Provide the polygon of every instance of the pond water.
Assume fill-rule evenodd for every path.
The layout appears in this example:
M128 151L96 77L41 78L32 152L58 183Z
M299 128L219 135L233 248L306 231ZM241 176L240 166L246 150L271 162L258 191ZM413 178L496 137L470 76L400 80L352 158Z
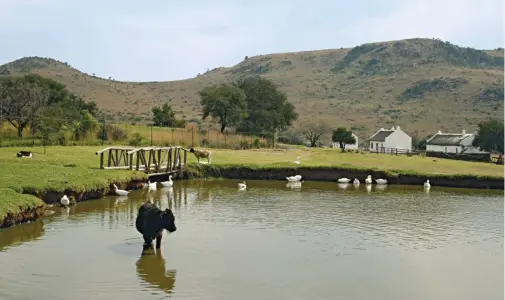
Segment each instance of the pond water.
M344 189L335 183L305 182L299 187L276 181L248 181L247 191L237 191L237 180L197 180L176 182L174 188L133 191L127 199L115 197L82 202L68 209L55 207L56 213L40 220L0 231L0 299L256 299L431 299L504 299L503 257L503 191L450 189L433 186L429 192L422 187L389 186L381 190L374 185L369 191L363 183L357 190L351 185ZM138 207L149 198L163 208L172 205L178 230L172 234L164 233L161 252L141 255L143 240L134 225Z

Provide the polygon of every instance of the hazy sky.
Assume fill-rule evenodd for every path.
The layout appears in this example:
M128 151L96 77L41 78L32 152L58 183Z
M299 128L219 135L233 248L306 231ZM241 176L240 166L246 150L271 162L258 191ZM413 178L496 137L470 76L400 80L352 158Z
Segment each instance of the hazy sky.
M363 43L419 37L435 37L463 46L469 46L481 49L492 49L503 46L504 40L503 0L358 0L348 1L326 0L204 0L171 1L167 0L0 0L0 65L25 56L50 57L68 63L85 72L116 79L138 81L171 80L189 78L214 67L235 65L246 56L272 53L347 47L352 47Z

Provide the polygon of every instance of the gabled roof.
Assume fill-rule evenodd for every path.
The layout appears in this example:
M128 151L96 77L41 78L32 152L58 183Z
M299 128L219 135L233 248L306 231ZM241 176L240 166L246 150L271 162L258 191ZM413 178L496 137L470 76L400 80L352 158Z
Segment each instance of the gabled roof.
M434 136L427 140L426 144L429 145L450 146L456 146L460 145L462 140L472 135L473 134L453 133L438 133L434 135Z
M387 130L381 129L372 136L370 137L370 141L375 141L384 142L386 138L394 132L394 130Z

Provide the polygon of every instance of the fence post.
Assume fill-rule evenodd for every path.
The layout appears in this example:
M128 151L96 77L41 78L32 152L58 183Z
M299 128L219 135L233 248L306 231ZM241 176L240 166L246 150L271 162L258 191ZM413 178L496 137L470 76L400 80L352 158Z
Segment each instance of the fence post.
M32 133L32 147L35 147L35 133L34 118L32 117L31 125Z
M105 137L106 127L105 119L103 119L102 122L102 129L101 144L103 147Z
M153 145L152 132L153 125L150 125L150 136L151 144L150 142L152 148Z
M398 154L398 148L396 148L396 157Z
M193 148L194 146L194 126L193 126L191 131L192 135L191 133L192 139L192 144L191 144Z

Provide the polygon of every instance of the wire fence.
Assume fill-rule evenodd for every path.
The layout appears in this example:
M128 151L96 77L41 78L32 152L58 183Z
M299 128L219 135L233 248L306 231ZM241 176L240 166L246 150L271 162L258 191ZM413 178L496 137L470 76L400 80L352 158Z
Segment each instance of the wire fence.
M42 146L61 145L65 146L104 145L126 145L138 147L143 146L170 146L177 145L185 147L201 147L231 149L246 149L275 147L274 140L261 137L261 133L237 133L226 130L222 132L215 128L194 123L189 123L185 128L174 128L111 122L111 121L90 122L86 123L86 120L72 120L60 118L31 118L22 132L18 132L17 122L10 123L5 116L0 121L0 147L33 146ZM42 127L48 122L60 121L65 124L62 128L48 132L47 127Z

